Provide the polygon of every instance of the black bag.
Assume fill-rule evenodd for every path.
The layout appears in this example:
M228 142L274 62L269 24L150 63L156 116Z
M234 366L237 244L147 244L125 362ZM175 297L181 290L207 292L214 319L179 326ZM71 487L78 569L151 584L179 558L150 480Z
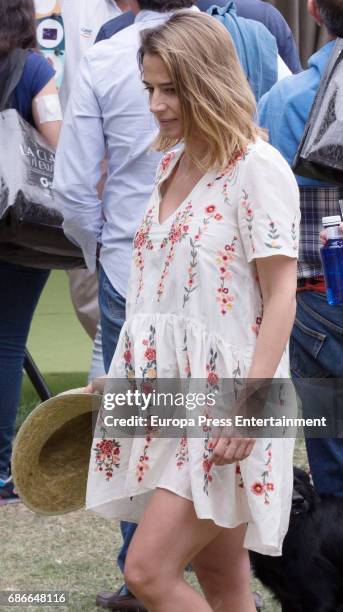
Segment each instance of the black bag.
M321 80L307 123L292 166L293 171L297 174L331 183L336 183L342 185L343 181L343 39L339 38L336 42L326 71Z
M54 208L52 189L54 166L54 152L39 133L30 125L13 109L8 109L11 105L14 90L21 77L25 59L25 52L17 50L8 58L5 77L0 80L0 110L7 109L0 113L0 259L8 262L40 268L53 269L68 269L84 267L85 263L80 248L68 240L62 229L63 217L60 211Z

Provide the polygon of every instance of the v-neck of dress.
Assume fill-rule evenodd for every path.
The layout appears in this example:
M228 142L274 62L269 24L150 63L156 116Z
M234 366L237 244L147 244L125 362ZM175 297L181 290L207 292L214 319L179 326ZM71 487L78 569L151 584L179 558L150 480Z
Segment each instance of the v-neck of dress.
M187 202L187 205L192 198L195 192L203 182L205 177L208 181L208 173L206 173L200 178L187 195L181 202L177 208L161 223L160 220L160 204L162 199L161 194L160 188L163 183L169 178L171 174L174 170L182 155L184 151L183 147L175 152L175 157L171 161L167 169L162 181L158 184L157 189L157 195L156 218L156 224L161 228L165 227L173 221L178 213L179 213Z

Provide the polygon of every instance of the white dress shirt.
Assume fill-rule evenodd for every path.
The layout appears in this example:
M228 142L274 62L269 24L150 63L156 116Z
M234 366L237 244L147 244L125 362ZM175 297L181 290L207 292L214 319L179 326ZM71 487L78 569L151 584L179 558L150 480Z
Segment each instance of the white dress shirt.
M109 39L96 44L83 58L69 101L56 156L54 184L56 205L64 215L64 231L82 248L89 271L95 271L97 242L102 244L100 261L112 285L121 295L126 296L132 249L132 241L137 227L144 213L146 205L152 191L156 169L161 155L150 151L151 144L157 132L157 128L148 107L148 97L142 84L137 61L137 52L140 45L140 30L155 27L167 20L170 14L143 10L137 15L135 23ZM108 175L101 203L98 198L96 187L101 175L101 163L107 151L108 159Z
M80 62L85 53L91 48L100 29L106 22L122 13L114 0L60 0L61 11L64 23L65 41L65 62L63 78L60 90L60 97L63 110L65 110L72 85L75 79L75 75Z

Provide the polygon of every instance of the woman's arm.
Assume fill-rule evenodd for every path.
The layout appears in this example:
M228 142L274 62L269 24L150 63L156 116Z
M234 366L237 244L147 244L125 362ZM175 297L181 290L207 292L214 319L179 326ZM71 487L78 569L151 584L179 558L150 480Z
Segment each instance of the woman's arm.
M294 322L296 307L297 260L280 255L256 260L257 270L263 301L263 316L249 373L247 378L272 378L274 375L290 336Z
M251 381L246 390L246 398L253 394L260 384L257 379L271 379L274 375L290 336L294 322L296 307L296 300L297 260L282 255L256 259L257 271L263 299L263 316L250 369L248 375L248 382ZM223 432L219 437L211 441L213 452L210 458L210 463L217 465L223 465L241 461L250 455L256 441L251 438L245 438L231 437Z
M62 120L52 120L44 121L44 117L40 116L37 103L39 99L45 96L55 95L58 96L56 84L54 79L51 79L35 97L32 101L32 113L35 125L37 129L46 139L50 145L56 150L62 124Z

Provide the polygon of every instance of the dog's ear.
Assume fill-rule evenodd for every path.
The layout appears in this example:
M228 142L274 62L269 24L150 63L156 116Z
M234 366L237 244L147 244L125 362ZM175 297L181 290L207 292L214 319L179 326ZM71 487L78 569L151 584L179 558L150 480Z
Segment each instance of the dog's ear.
M320 501L320 499L311 483L309 474L304 470L294 467L294 481L292 501L292 514L299 514L308 511L313 504Z

